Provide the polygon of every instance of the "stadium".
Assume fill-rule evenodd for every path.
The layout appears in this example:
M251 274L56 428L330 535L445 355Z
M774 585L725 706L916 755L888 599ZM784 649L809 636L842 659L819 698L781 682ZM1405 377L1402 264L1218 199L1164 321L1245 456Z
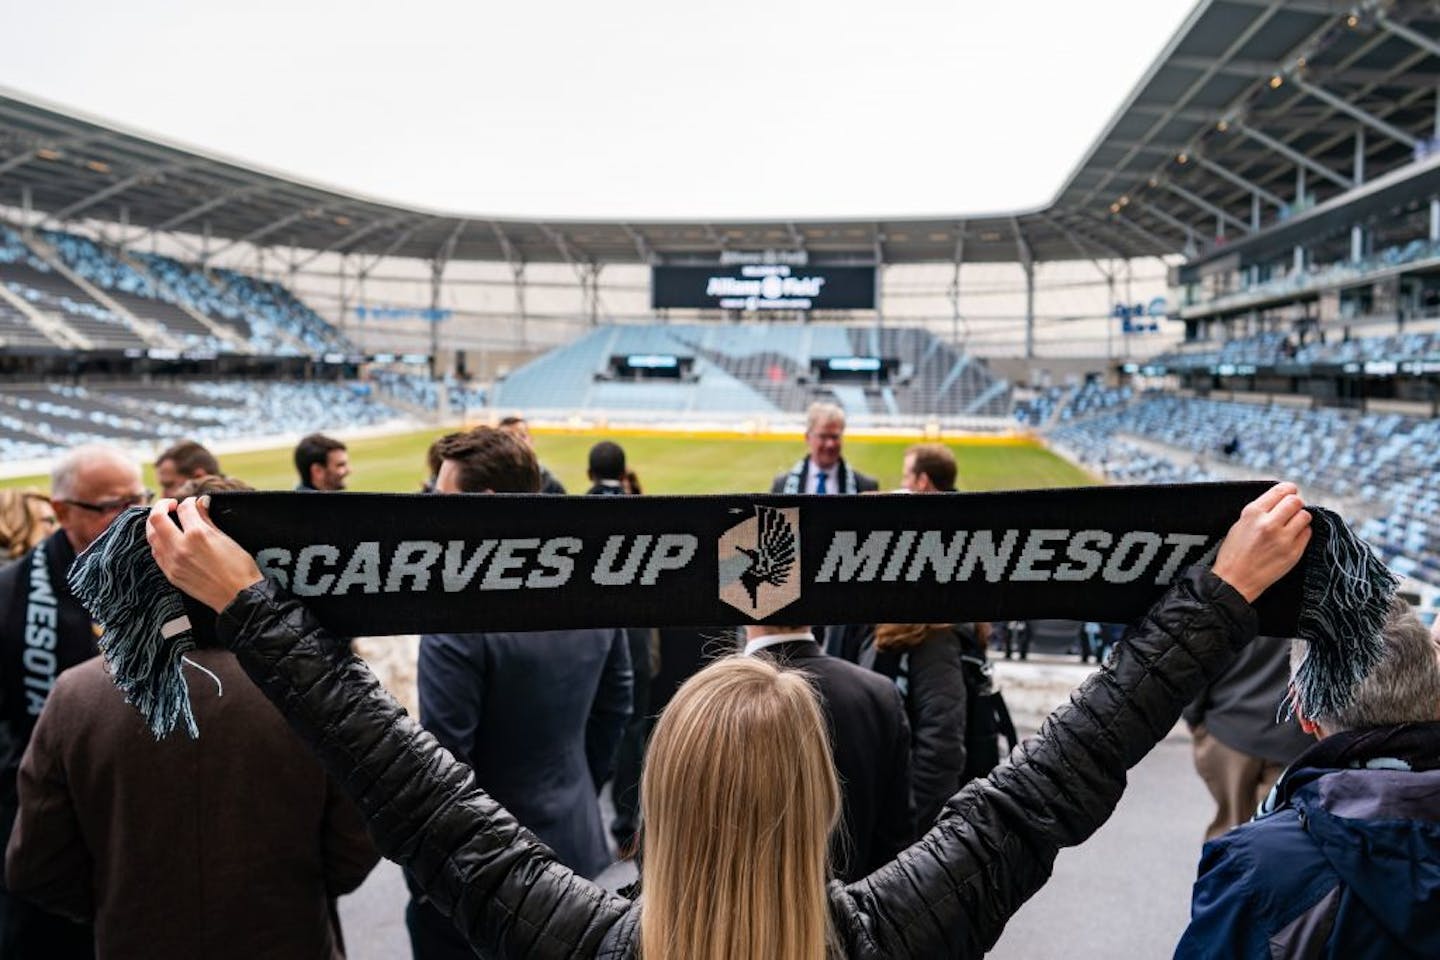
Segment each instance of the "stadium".
M759 492L794 460L810 405L834 402L846 411L846 457L894 490L907 446L937 440L957 451L961 490L1291 478L1344 515L1396 574L1427 625L1440 614L1440 10L1426 0L1200 0L1044 207L984 214L944 211L923 218L784 220L528 219L406 207L227 158L0 87L0 486L45 486L50 463L71 445L118 443L147 463L175 440L198 439L261 490L294 487L290 451L299 436L321 430L348 441L358 490L417 491L427 445L458 426L526 417L540 457L572 491L585 488L585 452L597 439L620 439L650 493Z

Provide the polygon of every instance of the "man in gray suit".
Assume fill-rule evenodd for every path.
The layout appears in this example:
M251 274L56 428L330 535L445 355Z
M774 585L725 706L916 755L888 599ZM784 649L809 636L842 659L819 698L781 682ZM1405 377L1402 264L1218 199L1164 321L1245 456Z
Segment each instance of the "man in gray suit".
M632 676L625 631L610 629L422 635L417 676L421 724L455 755L473 767L476 782L555 852L562 864L591 879L611 862L597 799L599 787L612 773L615 754L631 710ZM443 441L436 493L537 493L541 480L535 455L520 440L501 430L482 427ZM474 958L473 954L451 922L415 893L406 911L415 960Z
M850 468L841 455L845 425L845 411L834 403L817 403L811 405L807 412L806 440L808 453L788 471L775 476L770 493L776 494L851 494L875 491L879 486L875 479Z

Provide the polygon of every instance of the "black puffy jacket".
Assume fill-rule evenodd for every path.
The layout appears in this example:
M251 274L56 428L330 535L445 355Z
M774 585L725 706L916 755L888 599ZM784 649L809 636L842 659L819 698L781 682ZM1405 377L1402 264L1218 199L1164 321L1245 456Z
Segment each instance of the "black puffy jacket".
M860 882L829 885L830 908L842 951L852 958L979 957L996 942L1010 916L1047 881L1058 849L1083 842L1108 818L1124 790L1126 773L1175 725L1181 710L1256 632L1253 609L1226 583L1197 567L1181 578L1096 673L988 778L972 782L949 800L937 824L895 860ZM474 782L472 774L414 723L342 641L321 628L303 605L266 581L243 591L220 616L220 631L246 669L355 800L383 854L408 868L441 911L450 915L482 956L535 958L584 957L629 960L638 954L640 901L628 901L574 875Z

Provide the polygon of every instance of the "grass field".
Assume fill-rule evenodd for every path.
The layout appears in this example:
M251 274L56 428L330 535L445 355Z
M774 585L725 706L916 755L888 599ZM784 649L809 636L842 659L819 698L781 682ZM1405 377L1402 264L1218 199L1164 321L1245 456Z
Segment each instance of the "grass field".
M685 494L768 490L772 476L790 467L803 452L803 443L794 439L744 439L648 435L618 437L647 494ZM1024 444L959 443L950 444L959 459L962 489L977 490L1081 485L1095 482L1089 475L1040 446ZM349 446L352 469L350 489L365 491L411 491L419 488L424 472L424 454L430 442L444 429L353 441ZM586 434L535 434L536 449L543 463L558 476L569 492L583 492L589 485L584 475L588 448L605 436L599 432ZM862 471L878 477L882 491L898 488L903 451L913 440L850 437L844 442L847 461ZM289 489L297 482L287 448L226 455L221 461L225 471L262 489ZM0 486L47 486L46 477L26 477L0 481ZM146 483L154 487L153 469L146 467Z

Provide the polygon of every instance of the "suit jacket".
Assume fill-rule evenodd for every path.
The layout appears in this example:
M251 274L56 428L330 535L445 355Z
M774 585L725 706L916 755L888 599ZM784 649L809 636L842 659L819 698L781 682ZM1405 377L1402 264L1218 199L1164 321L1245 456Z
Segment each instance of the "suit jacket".
M201 736L197 741L177 733L157 742L138 712L126 703L98 657L67 671L58 678L19 769L20 812L8 848L6 867L11 892L71 918L93 923L99 958L197 957L216 958L336 958L345 955L329 901L358 887L379 859L360 815L227 650L195 650L186 656L218 676L224 696L211 678L187 666L186 677Z
M56 677L63 671L97 655L96 634L90 615L72 595L65 577L76 555L64 530L58 530L37 547L0 570L0 727L3 756L0 772L0 840L8 834L10 817L14 814L16 774L28 741Z
M447 748L473 768L477 784L510 809L520 823L553 849L560 861L583 876L594 877L611 862L598 804L598 789L612 771L615 753L631 710L633 680L625 632L618 629L423 635L419 652L418 687L421 724Z
M801 492L807 492L810 466L810 459L807 454L793 469L776 475L772 482L771 494L783 494L787 478L799 468L799 488ZM873 478L858 471L853 471L857 492L862 493L878 490L878 482ZM837 464L836 484L837 490L831 492L845 492L847 472L851 469L843 458Z
M910 795L910 731L901 697L889 679L849 662L825 655L814 641L788 641L763 648L758 654L770 656L784 666L810 674L820 695L831 736L835 765L842 790L843 821L831 845L836 876L846 883L864 877L891 860L915 838Z

